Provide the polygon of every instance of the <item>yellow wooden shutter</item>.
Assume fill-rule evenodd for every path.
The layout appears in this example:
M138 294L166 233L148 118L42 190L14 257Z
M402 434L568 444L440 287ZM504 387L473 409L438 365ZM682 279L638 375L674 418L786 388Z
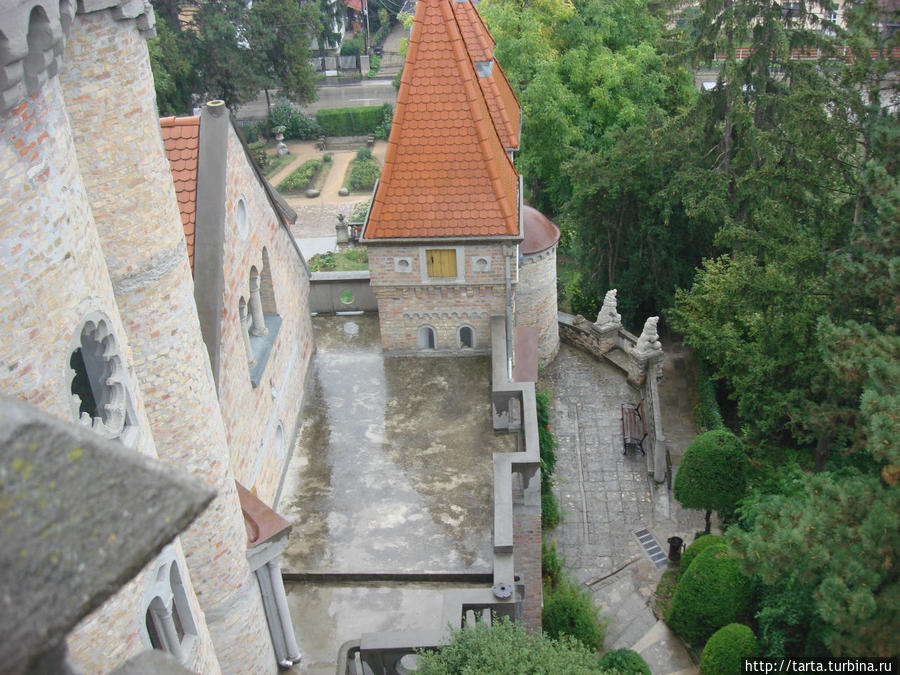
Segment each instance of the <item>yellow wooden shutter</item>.
M457 278L456 249L428 249L426 252L428 276L442 278Z

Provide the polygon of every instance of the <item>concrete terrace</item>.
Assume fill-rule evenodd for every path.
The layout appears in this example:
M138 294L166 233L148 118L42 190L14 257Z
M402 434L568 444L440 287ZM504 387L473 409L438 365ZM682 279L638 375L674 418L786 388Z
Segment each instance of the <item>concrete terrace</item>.
M443 592L451 588L480 587L490 583L493 509L491 453L515 451L515 436L494 434L492 430L488 358L382 358L377 315L321 316L313 318L317 347L310 373L301 429L277 508L293 525L291 540L282 558L293 619L304 660L299 672L332 673L339 646L345 641L373 631L439 627Z

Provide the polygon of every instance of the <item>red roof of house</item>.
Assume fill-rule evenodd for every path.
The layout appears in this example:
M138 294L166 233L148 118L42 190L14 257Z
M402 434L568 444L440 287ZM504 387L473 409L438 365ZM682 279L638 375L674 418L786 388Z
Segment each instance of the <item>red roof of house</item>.
M494 40L476 9L470 0L455 0L451 5L472 62L490 62L492 67L489 75L479 75L478 81L493 121L505 148L519 149L520 106L505 75L493 55Z
M365 239L519 236L518 176L505 150L491 117L450 0L419 0L415 17L383 171L364 235Z
M198 115L193 117L168 117L160 119L160 123L166 154L169 161L184 228L188 254L192 270L194 262L194 242L196 211L197 171L198 163L200 119Z

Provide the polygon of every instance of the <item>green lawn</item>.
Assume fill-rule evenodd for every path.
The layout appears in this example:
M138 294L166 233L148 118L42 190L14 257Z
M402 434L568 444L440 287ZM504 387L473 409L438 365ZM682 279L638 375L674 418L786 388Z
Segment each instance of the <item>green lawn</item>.
M355 248L339 252L332 252L314 255L308 262L309 267L311 271L359 271L368 269L368 261L367 250L364 248Z

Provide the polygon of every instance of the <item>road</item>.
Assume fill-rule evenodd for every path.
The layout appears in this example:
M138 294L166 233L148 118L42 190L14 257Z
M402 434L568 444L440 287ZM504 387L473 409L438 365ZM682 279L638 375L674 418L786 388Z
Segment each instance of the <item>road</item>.
M381 105L385 103L395 104L396 98L396 92L391 79L377 79L365 79L360 82L344 84L322 84L317 87L318 100L302 107L303 112L312 115L321 108L353 107L373 105ZM240 107L235 115L239 119L261 119L267 116L265 94L261 92L257 99Z

